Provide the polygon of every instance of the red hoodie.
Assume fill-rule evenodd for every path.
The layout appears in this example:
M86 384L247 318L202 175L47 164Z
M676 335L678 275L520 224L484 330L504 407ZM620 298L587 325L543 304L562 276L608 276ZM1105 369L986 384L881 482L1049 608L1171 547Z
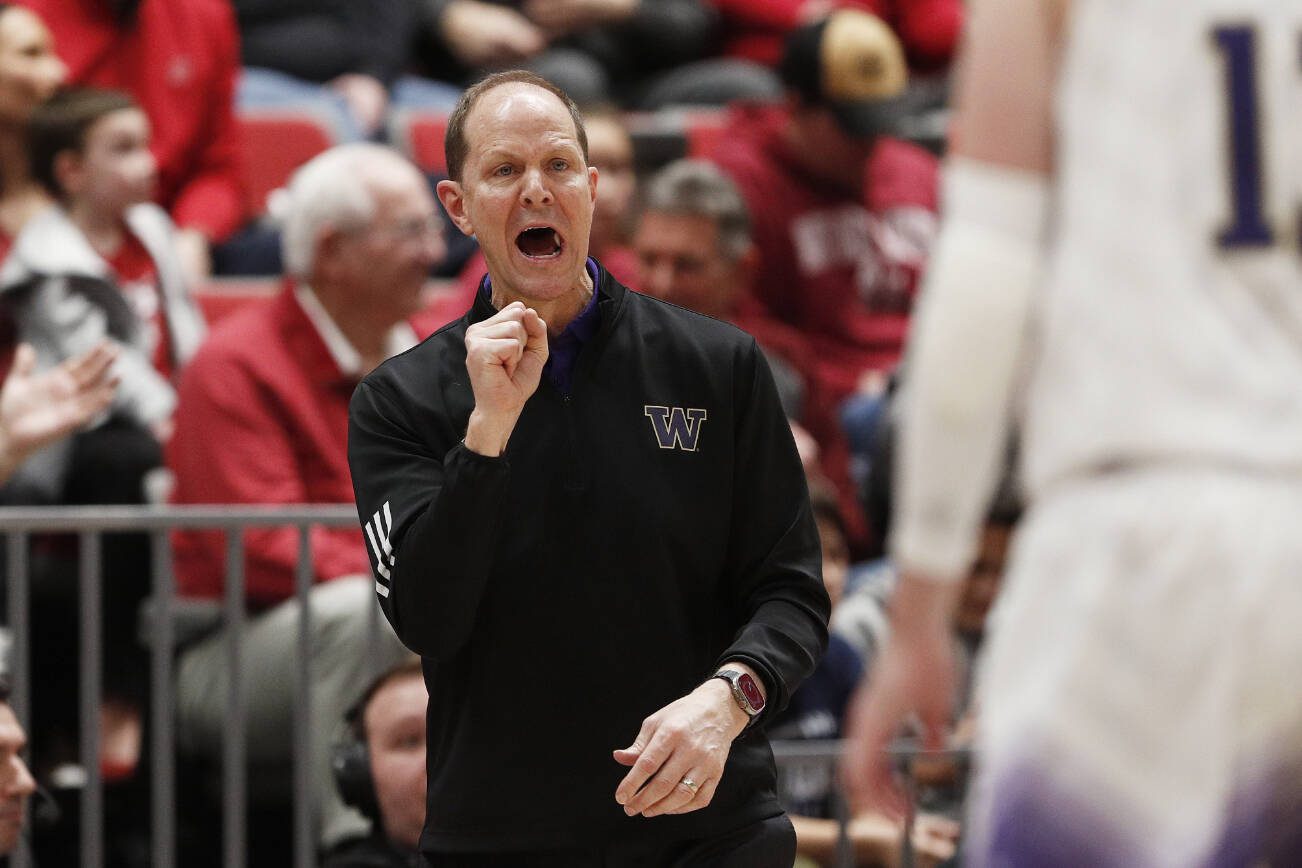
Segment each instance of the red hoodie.
M913 144L890 138L880 138L868 161L865 190L857 194L810 176L792 155L784 137L785 110L774 106L737 107L713 158L736 182L750 210L760 262L749 316L776 320L801 332L809 346L804 356L812 361L806 377L841 397L851 392L864 372L889 370L897 363L903 347L917 284L936 226L938 163L934 156Z
M158 200L181 228L197 228L214 241L224 240L243 223L238 134L233 112L233 90L239 66L238 39L233 12L225 0L142 0L133 25L119 25L103 0L19 0L42 17L54 35L56 51L68 66L72 84L122 90L134 96L152 124L152 148L159 166Z
M938 161L928 151L898 139L880 138L869 158L863 191L850 191L811 176L791 153L783 132L788 118L783 107L745 106L734 109L725 133L712 157L736 182L751 214L753 236L760 258L752 296L743 301L741 315L754 335L781 334L784 339L782 354L800 370L808 387L802 421L822 447L822 468L839 490L853 544L864 542L865 527L854 500L848 469L848 448L839 423L839 407L869 371L890 371L902 354L917 286L936 227Z

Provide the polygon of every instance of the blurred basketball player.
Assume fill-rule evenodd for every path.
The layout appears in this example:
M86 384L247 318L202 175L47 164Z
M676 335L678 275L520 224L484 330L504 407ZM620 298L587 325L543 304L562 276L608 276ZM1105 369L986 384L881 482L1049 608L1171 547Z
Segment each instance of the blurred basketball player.
M1183 866L1302 863L1302 257L1302 2L1287 0L976 0L961 71L956 138L946 176L946 224L914 331L892 548L904 576L893 604L893 637L858 701L844 776L858 799L890 792L884 748L911 714L936 744L952 693L947 626L1014 421L1021 435L1023 479L1030 501L993 622L981 676L978 777L967 832L965 865Z

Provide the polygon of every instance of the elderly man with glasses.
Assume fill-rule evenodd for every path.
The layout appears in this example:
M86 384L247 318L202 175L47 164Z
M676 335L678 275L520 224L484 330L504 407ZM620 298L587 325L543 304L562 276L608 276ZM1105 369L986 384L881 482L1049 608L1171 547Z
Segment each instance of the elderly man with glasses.
M354 144L330 150L302 167L291 182L282 243L288 274L282 293L220 322L180 382L176 432L168 447L168 463L176 475L175 503L326 504L352 501L346 455L348 400L358 380L387 357L414 346L420 336L410 320L420 312L427 272L444 254L434 200L420 172L394 152L376 145ZM370 587L365 538L358 529L316 528L311 531L310 653L313 664L310 722L314 807L323 846L365 830L365 820L341 803L330 779L329 750L333 726L365 689L372 675L401 661L407 654L385 624L372 647ZM293 740L292 701L300 607L293 595L299 536L293 528L249 530L244 536L246 606L251 615L243 636L250 760L288 761ZM179 740L191 751L219 756L228 718L229 673L225 630L217 630L184 650L178 663ZM225 573L225 544L220 532L194 531L177 533L175 551L179 591L186 597L221 599Z

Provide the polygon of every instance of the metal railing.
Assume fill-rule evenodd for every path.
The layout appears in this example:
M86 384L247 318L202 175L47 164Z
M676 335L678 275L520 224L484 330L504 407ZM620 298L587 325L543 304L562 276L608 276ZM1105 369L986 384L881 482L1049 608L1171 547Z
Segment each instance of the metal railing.
M78 539L80 653L79 672L80 761L86 776L80 803L80 868L103 868L105 860L103 780L100 768L101 637L104 628L100 609L102 534L127 532L148 534L151 540L150 697L148 746L151 800L151 857L154 868L172 868L178 864L174 660L177 650L177 597L172 566L172 530L220 531L226 534L225 592L218 606L227 644L230 720L244 722L247 709L243 686L243 634L246 622L244 532L252 528L295 528L299 535L294 587L301 613L298 623L293 752L293 866L308 868L316 863L309 790L311 658L307 652L311 628L308 596L313 584L311 528L356 528L358 519L353 505L305 505L301 506L193 506L0 508L0 531L6 544L8 627L11 632L10 666L13 688L10 705L25 727L30 719L30 539L36 534L73 533ZM245 726L227 726L222 748L222 862L231 868L245 865L247 789ZM833 769L841 753L840 741L775 741L772 746L779 768L813 764ZM854 866L856 857L848 833L849 812L839 793L831 798L839 828L835 866ZM913 865L910 815L902 841L902 865ZM25 841L10 860L14 868L29 868L32 856ZM370 643L374 644L381 614L374 605Z
M74 533L78 535L81 650L79 664L80 761L87 776L80 803L80 868L102 868L105 862L103 784L100 768L101 622L101 535L107 532L148 533L152 544L152 606L161 616L153 620L151 642L150 742L152 862L161 868L177 865L173 664L176 597L170 532L176 530L214 530L226 532L226 582L221 614L228 644L231 718L245 720L241 639L245 621L243 532L249 528L295 527L300 535L294 589L301 608L294 708L296 736L293 741L294 866L306 868L315 864L309 777L310 655L306 654L310 630L308 598L313 576L309 531L314 527L357 527L357 515L352 505L280 507L230 506L0 508L0 531L6 540L8 625L12 633L11 666L13 689L11 704L21 723L30 717L30 599L29 542L33 534ZM245 727L228 726L223 746L223 857L227 866L244 865L246 848ZM31 858L25 842L13 857L14 868L27 868ZM375 607L373 625L378 630L379 609Z

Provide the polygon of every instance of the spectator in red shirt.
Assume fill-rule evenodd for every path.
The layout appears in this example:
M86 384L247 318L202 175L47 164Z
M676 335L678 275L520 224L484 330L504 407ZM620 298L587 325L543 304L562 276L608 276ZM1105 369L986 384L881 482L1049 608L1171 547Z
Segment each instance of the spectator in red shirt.
M698 160L679 160L665 167L646 183L632 243L640 264L637 285L648 295L734 324L751 333L759 341L772 370L787 417L799 420L804 389L800 373L806 344L795 331L774 321L750 317L746 304L760 257L752 239L750 214L734 183L713 164Z
M803 339L803 370L809 389L804 420L822 447L824 469L839 488L846 506L852 504L844 439L837 422L838 405L850 394L879 388L901 355L917 282L937 227L937 161L929 152L891 136L903 108L907 69L899 40L881 20L858 10L839 10L827 18L796 30L788 41L780 71L788 91L783 106L738 108L713 159L736 181L750 208L760 262L752 299L757 319L793 327ZM856 511L846 510L853 541L863 543L865 530Z
M179 243L189 277L199 280L211 271L210 245L226 240L243 223L238 134L233 111L233 91L239 64L238 39L232 9L224 0L20 0L40 15L54 33L56 46L75 84L117 89L133 94L153 125L153 149L159 168L157 199L180 228Z
M26 137L27 123L36 106L50 97L66 78L67 69L54 53L52 36L40 18L28 10L0 2L0 264L7 255L13 240L29 219L50 205L49 195L30 175Z
M408 320L421 309L425 276L444 252L435 202L421 173L394 151L369 143L334 148L303 165L291 181L282 242L289 277L282 294L224 319L181 379L176 433L168 446L167 459L176 476L174 502L245 504L350 503L354 495L346 455L348 402L359 379L391 354L413 347L419 336ZM313 809L324 846L367 829L363 817L343 806L329 776L332 727L365 690L374 672L395 664L407 654L385 621L368 653L368 635L376 609L365 541L357 526L311 531L310 655L313 662L311 764ZM252 616L244 628L249 754L252 761L287 762L292 754L292 701L300 605L294 594L298 549L298 532L290 528L249 530L245 535L246 604ZM179 739L187 749L218 759L228 727L226 632L220 630L183 651L178 666ZM218 532L182 532L175 536L175 563L180 594L193 598L221 598L224 584L224 541Z

